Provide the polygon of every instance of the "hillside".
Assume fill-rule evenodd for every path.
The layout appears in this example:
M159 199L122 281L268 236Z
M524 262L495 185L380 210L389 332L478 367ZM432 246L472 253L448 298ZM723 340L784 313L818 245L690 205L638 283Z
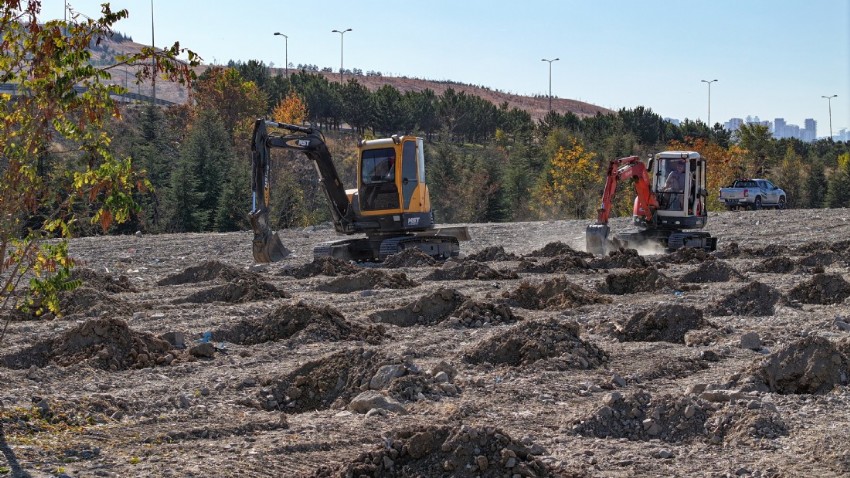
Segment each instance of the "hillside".
M387 84L404 93L409 91L420 92L431 88L439 97L449 88L471 95L479 96L497 105L507 103L508 107L527 111L535 121L544 117L548 110L549 104L548 98L517 95L495 90L485 87L458 83L447 80L442 81L402 77L366 75L356 75L357 80L372 92ZM605 108L576 100L561 98L552 98L552 108L559 113L571 112L581 117L592 116L598 113L606 114L612 111ZM114 62L115 53L126 54L138 53L143 46L132 41L118 42L106 40L95 54L95 60L107 64ZM133 93L147 96L151 94L151 84L133 85L133 80L136 69L119 67L111 71L114 83L123 84ZM157 98L180 104L185 103L188 98L187 89L178 84L164 81L157 81ZM313 72L323 75L334 83L339 80L339 72ZM201 65L195 70L199 74L213 65ZM283 74L283 68L272 68L272 75ZM348 81L352 76L347 74L343 80ZM290 69L290 73L298 70Z

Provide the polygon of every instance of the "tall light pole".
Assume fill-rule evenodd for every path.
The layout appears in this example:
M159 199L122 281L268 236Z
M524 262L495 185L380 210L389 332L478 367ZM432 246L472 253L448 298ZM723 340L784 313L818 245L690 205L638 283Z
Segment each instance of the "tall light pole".
M559 58L556 58L551 60L547 59L543 59L540 61L544 61L549 63L549 111L552 111L552 96L551 79L552 63L559 60Z
M342 85L343 81L343 43L344 33L348 32L353 30L350 28L341 31L335 29L331 31L334 32L339 33L341 36L341 56L340 77L340 82Z
M288 36L279 32L275 32L274 35L281 36L285 37L285 78L288 78Z
M701 80L701 82L703 82L707 83L708 87L708 122L709 132L712 128L712 125L710 119L710 113L711 97L710 93L711 89L711 83L719 81L716 79L712 79L714 80Z
M832 95L830 96L822 96L822 98L826 98L828 100L829 108L829 112L830 132L830 138L831 140L833 136L832 131L831 106L831 99L837 97L837 95Z
M155 50L154 23L154 9L153 0L151 0L151 20L152 42L153 57L152 60L153 65L152 80L152 103L155 107L156 103L156 87L155 82L157 74L157 62Z

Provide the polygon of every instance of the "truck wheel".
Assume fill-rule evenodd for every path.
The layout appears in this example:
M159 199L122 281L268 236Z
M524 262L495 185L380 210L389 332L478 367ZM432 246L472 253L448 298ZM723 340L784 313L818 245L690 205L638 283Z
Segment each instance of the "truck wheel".
M786 202L786 198L784 197L780 197L776 208L781 210L786 208L787 207Z
M757 196L754 201L753 206L753 210L758 210L762 209L762 200L760 196Z

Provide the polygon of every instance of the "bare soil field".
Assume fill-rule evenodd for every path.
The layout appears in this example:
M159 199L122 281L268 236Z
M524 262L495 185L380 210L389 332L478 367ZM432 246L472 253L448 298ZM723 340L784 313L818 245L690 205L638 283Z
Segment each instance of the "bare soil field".
M627 250L596 257L582 252L587 220L468 225L472 236L459 259L439 263L408 250L379 265L312 260L312 245L337 237L329 227L281 231L280 237L293 254L279 264L253 265L250 233L75 238L69 250L81 261L77 273L84 285L62 297L66 315L48 320L14 316L0 350L0 476L147 476L404 477L849 476L850 468L850 209L729 212L714 213L706 230L719 238L716 253L687 251L643 255ZM612 220L612 231L626 230L627 220Z

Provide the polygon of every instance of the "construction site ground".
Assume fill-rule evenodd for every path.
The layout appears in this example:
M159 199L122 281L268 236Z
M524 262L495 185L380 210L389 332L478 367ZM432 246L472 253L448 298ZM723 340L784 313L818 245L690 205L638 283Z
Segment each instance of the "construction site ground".
M621 477L642 476L721 477L850 476L850 209L736 211L713 214L706 230L719 239L717 252L616 251L596 258L583 252L586 220L468 225L472 240L461 244L461 258L440 262L408 250L379 265L312 260L313 245L338 238L329 226L279 232L292 255L278 264L254 265L249 232L74 238L70 247L82 286L63 295L64 317L13 314L0 350L0 476L224 476ZM628 219L612 220L612 232L628 230Z

